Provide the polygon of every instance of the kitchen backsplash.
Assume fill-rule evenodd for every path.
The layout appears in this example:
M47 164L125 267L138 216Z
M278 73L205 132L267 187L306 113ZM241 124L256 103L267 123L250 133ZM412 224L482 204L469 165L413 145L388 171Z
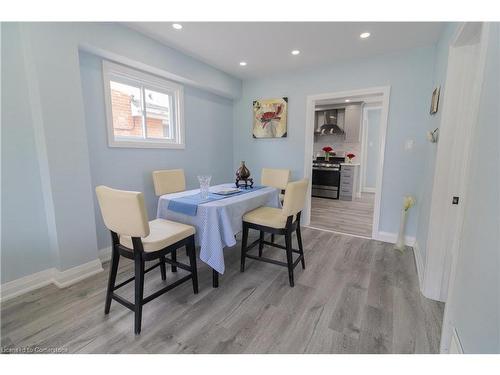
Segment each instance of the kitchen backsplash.
M348 143L344 142L342 136L328 135L316 136L314 138L313 153L314 159L320 152L320 156L324 156L324 152L322 150L323 147L328 146L332 147L337 156L343 156L348 153L353 153L357 156L352 160L360 163L360 157L361 143Z

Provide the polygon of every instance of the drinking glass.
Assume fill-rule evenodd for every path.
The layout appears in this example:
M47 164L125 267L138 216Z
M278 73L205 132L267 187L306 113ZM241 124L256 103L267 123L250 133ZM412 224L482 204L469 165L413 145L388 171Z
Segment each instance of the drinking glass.
M207 199L209 194L209 189L211 178L211 176L207 175L200 175L202 176L197 176L200 184L200 191L201 199Z

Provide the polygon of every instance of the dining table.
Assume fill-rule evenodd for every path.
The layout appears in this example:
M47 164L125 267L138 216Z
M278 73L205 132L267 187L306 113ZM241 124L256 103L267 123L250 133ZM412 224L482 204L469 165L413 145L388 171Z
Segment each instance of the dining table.
M212 268L212 279L213 287L217 288L219 284L219 274L225 274L224 248L236 246L236 234L242 231L242 219L245 213L262 206L281 208L281 203L279 198L280 190L276 188L267 186L258 186L243 188L239 188L235 194L221 195L222 191L235 188L234 182L211 186L209 190L209 199L200 199L200 188L162 195L159 198L157 210L157 218L175 221L194 226L196 231L195 237L196 245L200 247L199 256L200 260Z

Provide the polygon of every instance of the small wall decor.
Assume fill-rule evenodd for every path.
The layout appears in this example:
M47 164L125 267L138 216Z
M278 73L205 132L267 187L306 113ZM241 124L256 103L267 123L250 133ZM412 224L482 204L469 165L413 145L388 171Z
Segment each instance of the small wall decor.
M439 129L437 128L433 131L428 131L427 134L427 139L432 143L437 143L438 139Z
M253 101L253 129L252 133L254 138L282 138L287 136L287 116L288 98L286 97L273 99L257 100Z
M439 101L440 93L440 85L433 90L433 91L430 110L430 114L435 114L438 110Z

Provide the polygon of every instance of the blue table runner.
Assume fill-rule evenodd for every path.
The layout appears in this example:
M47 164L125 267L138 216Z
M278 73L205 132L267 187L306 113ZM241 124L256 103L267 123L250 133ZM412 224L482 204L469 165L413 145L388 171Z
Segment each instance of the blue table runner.
M223 195L217 194L210 192L207 199L201 199L201 193L175 198L170 199L168 205L168 209L172 211L184 214L191 216L196 216L198 206L201 204L232 197L252 192L260 189L266 186L255 186L252 188L245 189L240 187L239 192L227 195Z

